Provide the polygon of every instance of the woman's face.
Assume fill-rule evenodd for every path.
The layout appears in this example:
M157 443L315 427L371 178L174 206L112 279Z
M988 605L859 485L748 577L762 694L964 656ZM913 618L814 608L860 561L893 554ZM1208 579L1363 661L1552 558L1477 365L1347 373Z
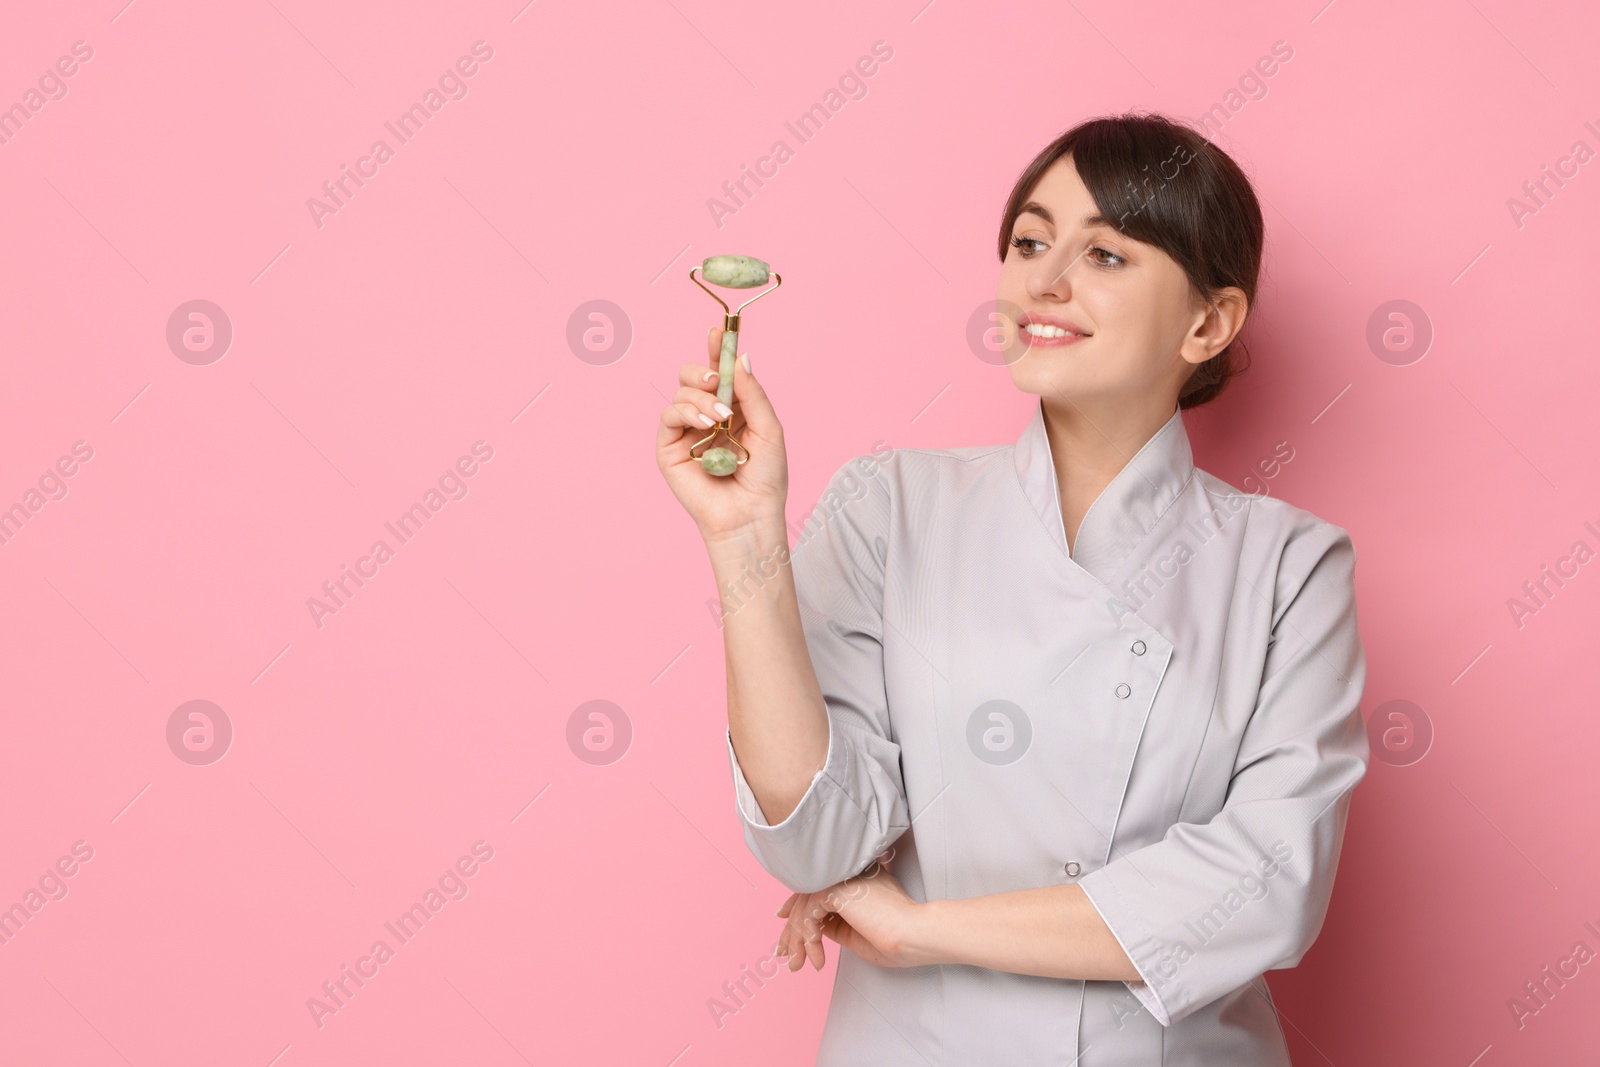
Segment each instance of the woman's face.
M1207 308L1200 306L1183 270L1165 251L1118 233L1107 221L1100 221L1094 201L1067 154L1045 171L1014 223L998 286L998 299L1013 304L1020 317L1014 328L1006 325L1005 350L1013 380L1020 390L1101 408L1158 404L1166 414L1176 408L1178 392L1196 365L1219 352L1238 329L1207 333Z

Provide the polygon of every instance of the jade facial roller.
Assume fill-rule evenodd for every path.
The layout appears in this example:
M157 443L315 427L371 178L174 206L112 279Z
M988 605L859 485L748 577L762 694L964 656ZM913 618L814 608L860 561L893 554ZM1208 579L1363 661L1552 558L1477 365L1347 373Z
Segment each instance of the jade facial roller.
M722 340L717 370L719 374L717 396L718 402L731 407L733 398L734 362L738 349L741 313L744 308L781 285L781 276L771 271L767 262L740 254L712 256L690 271L691 279L715 299L724 310ZM700 460L705 471L716 476L728 476L749 459L749 454L733 435L730 416L715 427L708 436L691 446L690 455ZM748 289L767 284L770 276L774 284L733 310L703 282L731 289ZM697 457L694 450L713 440L720 431L744 456L739 459L729 447L710 447Z

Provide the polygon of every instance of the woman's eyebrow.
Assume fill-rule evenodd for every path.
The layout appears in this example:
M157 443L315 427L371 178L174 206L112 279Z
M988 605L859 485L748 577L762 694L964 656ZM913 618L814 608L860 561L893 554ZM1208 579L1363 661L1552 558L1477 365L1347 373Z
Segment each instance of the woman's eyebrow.
M1031 213L1054 225L1055 220L1052 212L1043 205L1035 201L1029 201L1019 209L1018 214ZM1083 217L1080 224L1086 228L1110 225L1109 220L1096 212Z

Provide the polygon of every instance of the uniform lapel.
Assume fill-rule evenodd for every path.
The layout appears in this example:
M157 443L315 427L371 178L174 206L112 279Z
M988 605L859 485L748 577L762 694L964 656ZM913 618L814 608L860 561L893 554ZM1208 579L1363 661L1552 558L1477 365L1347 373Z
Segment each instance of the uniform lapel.
M1133 456L1089 508L1078 531L1076 542L1068 554L1056 472L1044 423L1043 401L1040 397L1014 448L1013 455L1017 476L1024 493L1061 553L1108 586L1117 567L1145 536L1184 489L1194 470L1190 441L1179 409Z

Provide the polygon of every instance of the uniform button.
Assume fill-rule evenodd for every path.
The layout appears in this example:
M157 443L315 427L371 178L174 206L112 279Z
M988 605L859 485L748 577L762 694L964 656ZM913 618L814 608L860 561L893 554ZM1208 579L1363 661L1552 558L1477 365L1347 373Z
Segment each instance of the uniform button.
M1130 687L1125 683L1119 683L1115 690L1116 694L1119 698L1126 698L1130 695L1131 691Z
M1136 640L1131 647L1132 652L1136 655L1143 655L1146 650L1146 644L1141 640Z
M1079 875L1081 868L1078 861L1070 861L1065 864L1064 868L1065 872L1068 876L1075 877Z

